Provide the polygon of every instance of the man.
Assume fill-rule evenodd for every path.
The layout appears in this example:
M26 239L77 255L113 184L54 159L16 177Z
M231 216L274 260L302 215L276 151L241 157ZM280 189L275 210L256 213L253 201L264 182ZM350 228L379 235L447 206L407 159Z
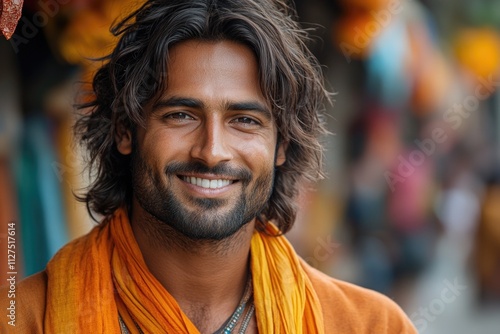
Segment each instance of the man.
M93 83L95 100L81 107L91 111L78 121L75 130L88 150L95 178L87 194L82 197L92 211L105 217L103 221L87 235L67 245L48 264L46 270L25 280L17 288L18 322L16 330L33 333L415 333L413 326L399 308L387 298L375 293L328 277L309 266L297 256L282 234L289 230L295 218L294 200L300 180L314 180L320 177L322 150L316 137L324 131L319 112L326 94L318 65L304 44L305 34L291 18L292 11L280 0L220 0L176 1L152 0L112 29L121 38L106 64L97 72Z

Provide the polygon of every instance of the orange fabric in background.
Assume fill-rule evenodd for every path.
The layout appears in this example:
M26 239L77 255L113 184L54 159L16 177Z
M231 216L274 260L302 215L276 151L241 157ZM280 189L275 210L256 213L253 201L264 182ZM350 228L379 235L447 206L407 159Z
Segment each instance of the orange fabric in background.
M93 91L91 85L95 72L105 63L99 59L108 55L113 51L119 39L111 33L110 28L145 3L145 0L104 0L102 1L90 1L88 5L81 5L82 8L73 12L70 18L68 26L61 32L57 44L57 49L64 60L69 63L82 66L81 83L80 91L86 93L79 95L78 103L84 103L93 100ZM56 25L46 27L55 34L59 28Z
M106 0L102 1L95 1L92 5L86 6L72 15L69 24L61 35L58 46L61 54L65 61L71 64L76 64L83 65L92 69L100 67L98 62L97 65L92 59L103 57L109 54L114 48L119 39L110 32L110 27L144 4L145 0Z
M469 28L460 30L455 38L454 49L457 59L461 66L471 72L474 76L486 78L490 76L497 76L500 69L500 34L493 28L483 27L485 28Z

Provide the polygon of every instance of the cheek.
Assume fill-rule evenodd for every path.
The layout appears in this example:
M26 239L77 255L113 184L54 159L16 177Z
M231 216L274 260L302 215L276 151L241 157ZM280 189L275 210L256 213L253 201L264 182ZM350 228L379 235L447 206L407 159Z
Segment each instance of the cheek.
M158 176L164 168L165 150L163 146L158 144L154 145L149 145L147 139L139 149L139 153L138 157L142 160L141 163L148 169L150 173L152 173L158 177Z
M267 171L271 170L274 166L275 152L275 145L266 141L259 141L257 142L247 141L240 146L238 150L240 153L240 155L244 160L249 168L253 170L254 173L258 173L261 171Z
M144 138L143 144L141 148L144 158L147 158L149 162L164 163L169 160L180 158L179 155L187 151L186 140L181 139L176 134L172 134L164 130L151 130Z

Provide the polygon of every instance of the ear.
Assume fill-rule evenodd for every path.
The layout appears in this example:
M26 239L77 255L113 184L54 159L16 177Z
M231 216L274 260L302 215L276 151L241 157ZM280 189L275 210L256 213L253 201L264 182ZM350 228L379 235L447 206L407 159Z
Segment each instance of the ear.
M288 146L288 142L281 141L278 146L276 154L276 161L275 166L280 166L284 164L286 160L286 151Z
M125 129L124 125L119 125L117 130L117 134L115 136L116 146L117 144L117 149L121 154L125 155L129 155L132 151L132 136L130 130Z

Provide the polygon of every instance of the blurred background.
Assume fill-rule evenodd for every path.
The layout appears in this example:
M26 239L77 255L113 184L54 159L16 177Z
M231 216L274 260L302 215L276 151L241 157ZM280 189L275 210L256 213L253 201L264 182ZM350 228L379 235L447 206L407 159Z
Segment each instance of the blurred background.
M311 47L323 66L329 89L336 93L334 105L327 108L327 121L331 136L325 138L327 178L318 184L304 186L300 196L300 211L298 221L288 237L307 262L332 276L382 292L400 304L421 333L500 333L500 0L306 0L296 2L299 20L311 31ZM89 59L107 54L114 42L108 28L115 19L138 5L133 0L25 0L21 19L11 40L0 37L0 281L5 282L7 271L7 235L9 223L16 226L16 268L22 278L39 271L62 245L88 231L94 224L88 216L85 206L74 199L73 192L80 192L88 183L80 148L73 143L71 128L74 118L73 104L99 64Z

